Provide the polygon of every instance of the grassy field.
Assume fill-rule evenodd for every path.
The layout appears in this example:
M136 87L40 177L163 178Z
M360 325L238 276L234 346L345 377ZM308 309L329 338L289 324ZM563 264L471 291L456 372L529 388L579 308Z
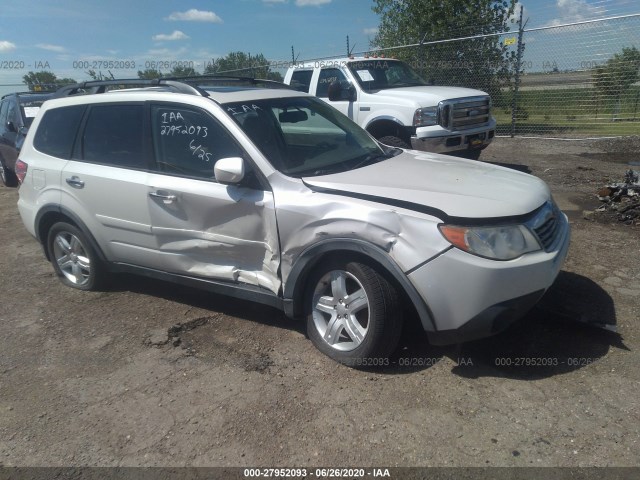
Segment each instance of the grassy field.
M579 88L549 88L520 91L518 99L518 113L516 121L516 135L574 136L597 136L640 135L640 86L633 86L621 97L620 102L612 98L601 98L593 87ZM511 107L512 93L504 91L501 99L495 99L494 114L498 122L498 135L509 135L511 130Z

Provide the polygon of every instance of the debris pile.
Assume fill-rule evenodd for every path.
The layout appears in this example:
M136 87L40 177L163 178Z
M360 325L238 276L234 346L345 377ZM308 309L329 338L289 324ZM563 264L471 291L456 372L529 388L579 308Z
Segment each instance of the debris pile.
M628 225L640 226L640 172L629 169L625 174L623 183L614 183L602 188L598 192L598 198L604 204L594 211L594 219L615 219Z

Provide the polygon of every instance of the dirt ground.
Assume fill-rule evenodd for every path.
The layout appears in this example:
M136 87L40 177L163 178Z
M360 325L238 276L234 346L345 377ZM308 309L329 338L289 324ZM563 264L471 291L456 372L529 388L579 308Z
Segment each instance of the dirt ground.
M640 160L640 139L620 141L562 141L498 138L483 154L482 159L533 173L548 182L560 207L570 216L573 237L569 257L556 283L526 318L502 334L489 339L446 348L429 346L423 333L409 324L390 366L378 370L360 371L341 366L320 354L305 336L303 325L265 307L148 279L122 275L108 292L86 293L64 287L55 277L37 242L25 231L17 212L18 190L0 187L0 466L263 466L267 467L464 466L639 466L640 443L640 260L640 226L589 221L582 212L598 208L597 188L622 179L631 162Z

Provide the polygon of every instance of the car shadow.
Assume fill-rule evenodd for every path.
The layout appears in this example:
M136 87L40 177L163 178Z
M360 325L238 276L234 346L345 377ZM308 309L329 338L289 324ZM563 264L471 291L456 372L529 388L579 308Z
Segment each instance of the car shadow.
M489 161L488 159L487 161L481 160L488 164L500 166L518 171L523 173L532 174L532 170L526 165L509 163Z
M408 373L429 368L447 358L454 362L452 373L467 378L476 378L489 376L526 380L545 378L570 372L588 366L604 357L611 347L627 350L622 338L616 331L616 316L613 300L603 289L590 279L577 274L563 271L538 304L522 319L500 334L485 339L447 347L428 346L426 335L409 326L403 334L400 346L384 373L389 374Z
M361 369L387 375L409 374L428 369L447 359L453 362L452 373L466 378L501 377L524 380L532 380L549 377L573 371L591 365L606 355L611 347L629 350L616 330L616 316L613 300L602 288L588 278L574 273L562 271L553 285L532 311L505 331L495 336L472 342L449 346L431 346L415 314L409 314L397 349L387 362L373 362L374 367ZM161 298L186 305L216 312L261 324L306 334L305 322L288 318L280 310L249 301L239 301L230 297L163 281L121 273L111 290L132 292Z
M253 322L285 329L298 331L302 334L306 333L304 323L287 317L282 311L276 308L250 301L242 301L229 296L214 293L200 289L146 277L123 273L118 275L118 282L112 282L111 291L128 291L139 294L157 297L191 307L200 308L209 311L243 319Z

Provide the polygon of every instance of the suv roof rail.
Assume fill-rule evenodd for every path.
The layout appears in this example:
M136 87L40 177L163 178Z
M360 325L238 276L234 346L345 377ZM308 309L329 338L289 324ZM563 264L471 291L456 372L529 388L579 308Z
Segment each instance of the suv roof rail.
M163 77L163 79L184 82L190 84L197 84L200 86L209 86L205 83L210 82L216 85L240 85L261 86L267 88L276 88L291 89L290 86L282 82L276 80L264 79L242 76L234 76L211 74L205 74L201 75L180 77Z
M54 91L24 91L22 92L12 92L1 96L0 99L3 99L13 95L45 95L54 93Z
M199 75L186 77L165 77L154 79L118 79L87 81L62 87L55 92L54 98L65 97L80 94L104 94L109 86L136 87L158 87L164 86L172 88L181 93L202 96L210 96L202 87L211 86L247 85L254 86L261 86L267 88L277 88L292 89L289 85L277 81L264 79L257 79L249 77L210 75Z
M178 92L202 96L207 96L206 92L185 83L161 78L159 79L119 79L88 81L65 86L56 91L54 97L57 98L81 94L98 94L105 93L108 86L121 86L125 87L134 86L152 87L159 86L167 86L176 89Z

